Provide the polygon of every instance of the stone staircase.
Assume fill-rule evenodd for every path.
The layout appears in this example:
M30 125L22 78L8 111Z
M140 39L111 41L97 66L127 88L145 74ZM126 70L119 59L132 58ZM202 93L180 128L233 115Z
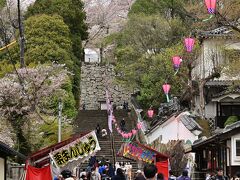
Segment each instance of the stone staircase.
M107 114L106 110L80 110L78 116L74 123L74 129L75 133L79 133L84 132L95 130L95 129L98 123L100 125L101 129L105 128L108 132L108 136L104 137L100 137L98 138L101 149L101 151L97 152L96 155L97 159L101 160L104 155L105 159L109 159L112 164L114 162L113 151L112 152L111 138L108 129ZM119 125L121 121L124 117L126 124L126 128L127 130L131 130L134 126L134 122L130 119L126 110L115 110L114 114ZM122 141L121 135L118 134L113 124L113 128L114 150L115 154L117 154L123 142ZM132 164L133 168L133 172L136 172L137 168L137 164L136 161L133 161L116 155L116 162L129 162ZM82 168L86 168L88 162L86 162L82 164Z

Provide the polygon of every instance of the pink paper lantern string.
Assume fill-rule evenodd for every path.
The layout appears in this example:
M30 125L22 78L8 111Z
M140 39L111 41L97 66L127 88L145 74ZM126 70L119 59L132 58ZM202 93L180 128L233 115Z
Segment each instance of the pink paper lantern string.
M174 75L176 75L177 74L180 67L180 63L181 65L182 59L178 56L174 56L172 59L174 70L176 71Z
M128 138L131 138L132 137L132 133L130 133L132 132L128 133Z
M169 94L168 96L171 86L168 84L164 84L163 86L163 90L166 96L167 100L168 103L169 101Z
M133 129L132 132L133 135L136 135L137 131L138 130Z
M142 127L142 123L140 122L138 122L137 127L137 129L141 129Z
M192 38L185 38L184 42L186 49L186 51L190 53L191 52L192 52L194 46L195 40Z
M136 134L137 134L137 130L135 130L142 127L142 125L143 124L139 123L137 125L138 128L134 129L133 128L130 132L126 133L122 131L121 130L121 129L118 125L116 121L115 120L114 124L117 131L123 138L124 140L122 141L127 142L131 142Z
M152 118L154 114L154 110L153 109L149 109L147 112L149 118Z

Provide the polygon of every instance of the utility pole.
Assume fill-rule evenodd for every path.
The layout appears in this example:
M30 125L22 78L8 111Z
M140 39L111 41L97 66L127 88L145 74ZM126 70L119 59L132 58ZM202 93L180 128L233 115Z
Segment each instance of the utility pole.
M20 39L19 37L20 51L20 66L21 68L25 67L24 55L25 45L25 41L24 32L22 20L21 13L20 0L17 1L18 17L18 25L19 33Z
M59 112L58 121L58 142L61 142L61 126L62 116L62 112L63 106L62 99L59 99L59 104L58 108Z

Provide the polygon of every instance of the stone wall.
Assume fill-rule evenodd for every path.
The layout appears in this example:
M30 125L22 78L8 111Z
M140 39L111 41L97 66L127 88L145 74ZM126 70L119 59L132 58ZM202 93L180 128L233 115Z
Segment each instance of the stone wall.
M81 84L80 86L81 90L80 105L80 109L83 109L83 106L85 106L86 110L95 110L100 109L100 102L102 102L106 101L106 85L108 84L109 89L109 93L111 96L111 101L113 101L113 104L120 108L124 101L130 103L131 92L121 85L116 83L114 79L116 75L114 71L114 67L113 65L105 66L107 65L102 65L95 63L91 64L87 63L82 63L81 72Z

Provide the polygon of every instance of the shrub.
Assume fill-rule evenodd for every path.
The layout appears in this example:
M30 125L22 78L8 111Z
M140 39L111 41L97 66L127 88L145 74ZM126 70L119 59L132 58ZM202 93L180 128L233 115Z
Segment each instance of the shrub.
M227 127L225 126L230 125L238 121L240 119L236 116L229 116L225 123L224 122L224 127Z

